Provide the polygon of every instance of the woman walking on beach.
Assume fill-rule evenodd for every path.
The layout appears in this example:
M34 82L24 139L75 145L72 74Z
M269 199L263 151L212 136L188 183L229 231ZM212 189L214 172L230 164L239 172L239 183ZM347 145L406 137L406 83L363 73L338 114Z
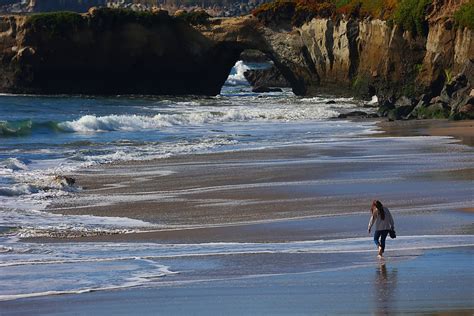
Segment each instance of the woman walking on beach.
M372 226L375 224L374 242L378 247L378 257L382 257L385 249L385 243L387 236L390 232L390 231L394 231L394 221L392 216L388 208L384 207L380 201L374 200L371 207L371 217L368 226L368 233L370 234Z

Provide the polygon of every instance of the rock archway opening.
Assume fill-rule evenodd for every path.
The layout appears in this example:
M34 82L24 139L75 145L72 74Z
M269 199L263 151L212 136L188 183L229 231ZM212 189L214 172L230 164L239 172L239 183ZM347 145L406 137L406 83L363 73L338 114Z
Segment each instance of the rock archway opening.
M259 50L253 49L245 49L239 56L231 70L223 87L223 91L231 89L231 90L250 91L259 93L274 92L278 92L285 88L291 88L290 84L283 75L270 57L265 53Z

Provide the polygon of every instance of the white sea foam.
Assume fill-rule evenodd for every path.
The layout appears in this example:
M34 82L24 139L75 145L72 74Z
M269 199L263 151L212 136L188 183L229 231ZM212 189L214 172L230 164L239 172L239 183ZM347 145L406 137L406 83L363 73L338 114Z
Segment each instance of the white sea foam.
M234 67L235 74L230 74L226 80L226 84L231 85L248 85L248 81L246 79L244 75L245 72L250 69L244 62L240 60L241 61L237 61Z
M86 115L76 120L59 123L59 127L70 132L94 132L115 131L119 130L128 131L148 130L153 129L157 130L168 127L177 126L199 126L197 125L231 122L266 121L286 121L309 120L316 120L325 119L337 116L339 114L335 110L322 106L300 105L292 108L286 107L248 107L244 106L234 107L229 107L222 110L218 108L202 108L191 111L178 114L158 114L153 116L131 115L110 115L104 116Z
M48 237L52 236L73 237L79 236L111 234L134 232L138 229L148 229L152 228L157 229L163 226L125 217L105 217L89 215L65 215L33 210L25 208L23 209L18 208L14 209L5 209L1 211L0 222L0 226L4 226L17 227L13 233L19 237Z
M36 193L40 190L39 189L33 185L29 184L13 184L15 185L6 186L4 187L0 187L0 196L6 196L8 197L17 196Z
M350 104L354 104L355 101L353 97L339 97L335 98L318 96L316 97L302 98L298 101L305 103L320 104L324 104L328 102L333 101L336 103L330 105L335 106L338 104L346 104L344 105Z
M346 263L340 266L332 266L328 269L337 269L356 268L375 263L364 253L375 253L374 246L370 237L341 239L297 241L276 243L252 243L222 242L191 244L123 243L78 243L56 244L16 243L4 239L0 241L4 245L0 247L0 266L2 270L2 276L12 281L4 284L0 290L0 300L12 300L20 298L70 293L77 294L95 291L140 286L151 284L159 287L161 283L170 286L174 282L172 278L162 281L163 276L172 276L178 272L171 260L178 259L182 262L187 258L194 261L200 258L205 259L211 256L277 254L357 254L357 263ZM424 236L401 236L391 241L387 256L416 256L427 250L474 246L474 235L428 235ZM176 285L196 280L187 278L187 271L180 271L181 278L176 281ZM251 271L243 271L241 276L250 278L262 276L265 274L256 274ZM159 262L165 260L172 263L166 265ZM290 273L298 273L299 269L295 269ZM213 281L209 277L200 280ZM273 272L268 275L279 275ZM326 271L323 267L320 271Z
M1 169L3 169L7 171L13 172L14 171L25 170L29 169L26 162L16 158L9 158L4 160L0 161L0 176L2 174Z
M367 103L370 105L376 105L378 103L378 99L377 95L373 95L371 99L372 100Z

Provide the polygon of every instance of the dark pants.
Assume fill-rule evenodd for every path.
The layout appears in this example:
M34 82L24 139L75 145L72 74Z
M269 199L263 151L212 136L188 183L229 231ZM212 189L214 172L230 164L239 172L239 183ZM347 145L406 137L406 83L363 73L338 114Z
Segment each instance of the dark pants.
M382 250L383 253L385 248L385 243L388 233L389 235L389 230L376 230L374 234L374 242L377 246L381 246ZM380 242L379 240L380 237Z

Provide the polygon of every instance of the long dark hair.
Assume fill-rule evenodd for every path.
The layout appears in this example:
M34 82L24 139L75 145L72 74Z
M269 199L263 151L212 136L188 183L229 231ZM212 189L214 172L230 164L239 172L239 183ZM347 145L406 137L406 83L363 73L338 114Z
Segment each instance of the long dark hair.
M386 219L385 218L385 214L383 204L378 200L373 200L371 208L372 215L377 210L378 210L382 220Z

